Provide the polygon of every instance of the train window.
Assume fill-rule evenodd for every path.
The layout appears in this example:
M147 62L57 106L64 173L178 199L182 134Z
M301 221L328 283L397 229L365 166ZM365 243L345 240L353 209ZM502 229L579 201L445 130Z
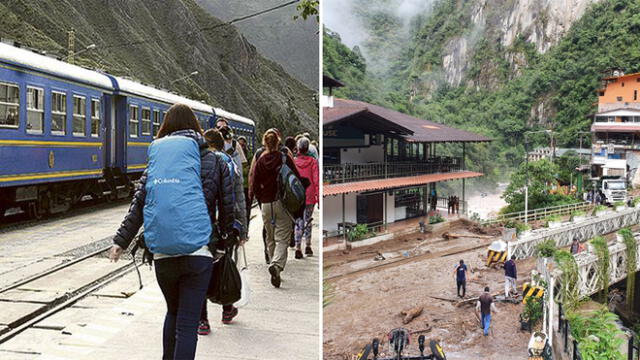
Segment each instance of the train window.
M86 136L86 98L81 96L73 95L73 113L72 132L74 136Z
M66 132L66 94L57 92L52 92L52 107L51 124L51 128L52 134L60 135L64 135Z
M18 128L19 124L19 88L17 84L0 83L0 127Z
M142 111L142 116L141 121L142 121L141 125L142 129L141 131L143 136L146 135L151 135L151 110L147 108L143 108Z
M159 110L154 110L153 127L153 135L156 136L159 128L160 126L160 114Z
M27 132L32 133L37 133L42 134L44 125L44 90L39 88L27 87Z
M138 135L138 124L139 120L138 110L138 106L131 105L130 107L129 122L129 131L130 137L137 137Z
M96 99L92 99L91 102L91 136L94 137L99 137L100 133L100 100Z

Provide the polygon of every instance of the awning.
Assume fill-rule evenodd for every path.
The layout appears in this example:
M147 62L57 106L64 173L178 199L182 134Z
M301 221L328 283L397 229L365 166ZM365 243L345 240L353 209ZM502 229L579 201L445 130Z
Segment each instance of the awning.
M623 123L593 123L591 130L593 132L640 132L640 123L629 123L631 124Z
M384 179L371 180L345 183L326 185L323 186L323 196L336 195L347 193L398 188L410 186L415 186L444 181L463 179L483 176L482 173L467 171L460 171L462 172L441 173L413 176Z

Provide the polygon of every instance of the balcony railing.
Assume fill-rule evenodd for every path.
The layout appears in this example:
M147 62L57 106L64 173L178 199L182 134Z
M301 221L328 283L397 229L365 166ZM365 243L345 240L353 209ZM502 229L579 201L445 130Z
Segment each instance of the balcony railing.
M462 162L460 157L434 157L422 162L405 162L383 163L350 164L330 165L323 165L323 182L330 184L379 179L410 176L458 171L462 169Z

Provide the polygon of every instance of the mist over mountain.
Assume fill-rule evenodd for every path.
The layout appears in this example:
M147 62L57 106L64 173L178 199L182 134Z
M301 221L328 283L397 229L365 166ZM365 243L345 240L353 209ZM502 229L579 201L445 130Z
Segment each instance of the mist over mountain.
M297 13L295 4L254 18L239 22L236 25L240 32L255 45L262 54L281 64L286 71L306 84L313 89L318 89L319 43L320 38L319 25L315 17L304 20L300 18L292 20ZM234 0L196 0L201 6L214 16L226 21L260 11L284 3L284 0L258 0L250 1Z
M204 10L193 0L107 0L8 0L0 2L0 37L16 40L29 47L54 53L66 54L68 31L75 28L76 52L91 44L97 44L95 49L84 52L75 59L77 64L90 68L103 70L118 76L126 76L154 86L164 87L186 96L204 101L255 120L260 132L277 125L288 134L303 130L316 134L318 125L317 93L287 73L280 65L264 57L234 26L227 26ZM171 82L197 70L199 75L172 83Z

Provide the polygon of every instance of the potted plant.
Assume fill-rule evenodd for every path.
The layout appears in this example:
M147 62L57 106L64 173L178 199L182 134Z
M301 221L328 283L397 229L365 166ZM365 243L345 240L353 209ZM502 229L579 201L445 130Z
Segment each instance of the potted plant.
M551 215L546 218L546 227L551 228L557 228L561 226L561 220L560 216L556 215Z
M535 250L536 256L543 258L549 258L553 257L556 251L556 245L554 240L552 239L547 239L543 241L536 245Z
M616 211L621 211L626 209L626 204L622 201L616 201L618 202L614 202L613 206L615 207Z
M606 206L602 205L596 205L593 211L593 215L595 216L599 216L604 214L608 212L608 208Z
M582 210L577 210L573 212L571 214L573 222L578 222L583 221L586 217L586 212Z
M517 223L515 226L517 235L520 237L524 237L528 236L531 232L531 227L529 224L521 223Z

